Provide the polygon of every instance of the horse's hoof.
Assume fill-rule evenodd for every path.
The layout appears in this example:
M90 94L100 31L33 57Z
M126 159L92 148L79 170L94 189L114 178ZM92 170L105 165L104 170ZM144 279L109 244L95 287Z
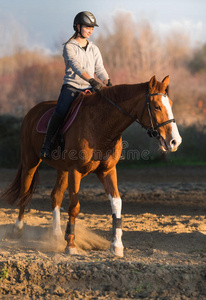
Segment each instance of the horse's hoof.
M65 254L73 255L77 255L78 253L77 248L75 247L66 247L65 250Z
M14 225L12 229L11 236L12 238L17 239L21 238L23 234L23 229L24 228L20 229Z
M63 235L61 231L57 232L53 232L53 236L54 240L59 241L61 241L63 239Z
M112 254L116 256L123 257L124 255L123 250L125 249L122 247L116 247L115 245L111 244L111 246L110 250Z

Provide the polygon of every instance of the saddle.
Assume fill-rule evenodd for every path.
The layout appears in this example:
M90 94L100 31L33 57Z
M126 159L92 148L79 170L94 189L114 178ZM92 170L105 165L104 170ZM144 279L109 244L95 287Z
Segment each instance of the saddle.
M63 134L67 131L74 121L76 117L86 94L90 94L92 92L89 90L84 91L86 92L81 92L73 102L71 105L70 109L69 109L65 118L62 126L59 131L62 135ZM56 109L56 105L45 112L39 120L37 125L36 129L38 133L46 133L48 123L54 110Z
M70 109L69 109L65 118L62 126L56 134L52 140L54 141L56 139L60 147L62 152L63 152L65 143L63 134L68 130L74 121L77 115L86 94L90 94L93 93L89 90L84 91L86 92L80 92L76 99L75 99L71 105ZM45 134L47 130L47 126L53 112L56 108L56 104L55 106L46 111L39 120L36 129L38 133L43 133Z

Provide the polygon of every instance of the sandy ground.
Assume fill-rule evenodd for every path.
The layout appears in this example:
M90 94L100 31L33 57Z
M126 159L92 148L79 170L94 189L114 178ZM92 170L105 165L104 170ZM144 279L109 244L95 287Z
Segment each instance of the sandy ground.
M40 170L40 183L26 211L24 220L25 224L23 235L20 239L15 239L11 236L12 228L19 210L0 201L0 299L143 299L206 299L206 166L197 167L148 167L129 170L121 168L118 172L118 183L123 202L122 216L123 220L123 241L125 249L123 258L114 257L110 252L111 233L112 221L110 204L101 185L93 174L82 180L80 195L81 211L77 220L76 233L76 242L79 249L79 254L75 256L69 256L64 253L65 243L63 238L58 242L52 237L52 216L50 194L55 182L55 171ZM16 170L0 169L0 193L10 183L14 177ZM62 231L66 228L68 203L68 192L66 192L62 206L61 217Z

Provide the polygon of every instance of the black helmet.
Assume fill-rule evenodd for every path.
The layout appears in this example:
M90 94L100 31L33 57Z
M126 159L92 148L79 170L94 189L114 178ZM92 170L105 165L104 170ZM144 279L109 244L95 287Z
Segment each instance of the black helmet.
M96 19L92 13L87 11L84 11L79 13L75 16L73 24L73 27L75 31L77 30L77 26L78 24L83 25L85 25L89 27L91 26L92 27L97 26L98 28L97 22L96 24Z

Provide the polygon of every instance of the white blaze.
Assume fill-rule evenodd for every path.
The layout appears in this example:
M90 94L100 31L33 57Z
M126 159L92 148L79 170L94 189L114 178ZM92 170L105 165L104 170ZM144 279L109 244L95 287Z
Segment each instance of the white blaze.
M176 148L181 144L182 140L182 139L179 133L177 126L175 122L171 122L170 125L172 129L172 136L171 140L175 140L176 141L175 148ZM168 116L168 120L173 119L174 117L171 106L169 102L169 98L166 96L162 96L162 103L165 107L167 111ZM170 147L175 147L172 145L170 145Z

